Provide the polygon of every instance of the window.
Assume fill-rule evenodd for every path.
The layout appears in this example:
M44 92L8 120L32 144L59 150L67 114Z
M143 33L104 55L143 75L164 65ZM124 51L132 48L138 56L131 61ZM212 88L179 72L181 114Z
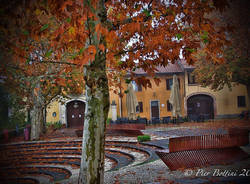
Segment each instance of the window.
M169 101L168 99L167 101L167 111L172 111L172 105Z
M151 101L151 107L158 107L158 101Z
M178 77L178 84L180 90L180 79Z
M142 91L142 86L140 85L138 85L138 91Z
M171 90L171 88L173 84L173 79L172 78L170 79L166 79L166 88L167 90Z
M57 113L56 115L56 112L53 112L52 115L54 117L56 117Z
M136 108L136 112L138 113L142 113L143 111L143 102L138 102L138 106Z
M134 91L142 91L142 86L140 85L136 85L138 84L134 81L132 81L132 84Z
M172 78L170 79L166 79L166 88L167 90L171 90L173 83L173 79ZM180 90L180 80L178 77L178 84Z
M246 101L245 96L237 96L237 99L238 107L246 107Z
M188 84L196 84L195 78L194 74L190 73L188 73Z

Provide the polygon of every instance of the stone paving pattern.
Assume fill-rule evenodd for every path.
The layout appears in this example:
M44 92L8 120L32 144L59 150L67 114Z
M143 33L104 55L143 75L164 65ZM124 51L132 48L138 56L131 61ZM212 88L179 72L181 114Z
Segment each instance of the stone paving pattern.
M128 183L135 184L139 183L146 184L165 184L169 182L171 183L190 184L197 184L216 183L220 184L233 182L238 184L245 183L250 183L250 158L246 160L226 166L224 165L220 165L189 170L170 171L164 163L157 156L154 151L155 149L168 148L168 138L173 137L195 135L204 135L214 133L227 133L226 129L222 128L217 128L213 129L196 127L197 128L182 127L174 127L154 128L143 130L144 134L149 134L152 140L142 144L137 144L137 140L136 137L107 136L106 141L107 148L105 149L110 151L105 155L112 157L117 163L116 167L111 166L108 172L105 172L105 183L109 184L122 183ZM54 137L54 140L50 141L41 141L30 143L25 142L19 151L23 149L30 150L38 149L42 150L46 148L45 152L50 151L53 156L52 151L56 152L65 149L65 154L72 155L72 150L77 152L78 157L80 157L80 150L74 149L80 146L81 139L78 139L72 135L74 132L68 132L61 129L61 133L66 137L60 138ZM71 177L64 180L61 178L55 178L62 176L54 173L54 179L58 183L72 184L77 183L77 180L79 168L74 168L68 165L54 165L54 167L64 168L71 172ZM216 169L220 169L222 171L238 172L237 176L242 169L247 169L247 176L243 177L236 176L232 177L226 176L216 177L211 175ZM46 179L46 177L27 177L27 179L33 179L42 183L51 183L51 180ZM130 159L125 155L132 151L130 150L123 151L122 149L132 149L141 153L139 154L132 154ZM141 152L147 155L146 160L145 158L139 159L134 157L133 155L142 155ZM59 141L64 142L57 147L53 146L48 146L50 143L55 144ZM199 175L200 171L211 173L207 176ZM243 147L246 152L250 153L250 145ZM136 160L141 160L138 164L132 164ZM118 155L114 151L116 147L120 149L117 149ZM43 156L43 153L36 153L40 156ZM66 136L71 135L71 139ZM109 150L110 145L113 150ZM49 164L48 167L53 166ZM193 174L186 174L190 172Z

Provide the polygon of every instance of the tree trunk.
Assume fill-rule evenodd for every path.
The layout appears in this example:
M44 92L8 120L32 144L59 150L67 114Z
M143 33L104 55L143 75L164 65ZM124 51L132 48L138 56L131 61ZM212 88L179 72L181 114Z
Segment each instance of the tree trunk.
M246 85L248 97L248 110L250 110L250 86L248 85Z
M80 171L78 181L79 184L102 184L104 180L104 157L105 135L105 127L108 114L109 106L109 99L108 80L106 75L105 62L99 58L89 66L86 67L85 70L86 92L86 98L87 104L85 114L84 128L83 135L82 154Z
M78 181L78 184L102 184L104 181L104 160L105 138L106 121L107 119L109 108L109 95L108 80L106 74L106 52L98 49L100 43L105 45L105 39L102 35L98 36L94 30L89 37L89 44L95 45L97 49L94 61L89 63L84 69L84 73L86 100L85 117L83 134L82 151L81 164ZM99 19L94 22L95 26L98 24L102 24L102 26L106 26L102 23L104 23L106 19L106 12L104 4L104 0L99 0L97 7L95 11L93 11ZM85 2L86 6L90 6Z
M39 140L41 132L42 132L43 128L43 118L44 120L43 111L43 100L40 86L39 81L36 86L37 91L36 93L34 89L32 93L33 105L31 109L31 132L30 139L33 140Z
M30 139L33 140L39 140L40 136L41 133L43 128L42 129L43 119L43 115L42 111L43 111L41 107L35 106L34 106L31 111L31 135Z

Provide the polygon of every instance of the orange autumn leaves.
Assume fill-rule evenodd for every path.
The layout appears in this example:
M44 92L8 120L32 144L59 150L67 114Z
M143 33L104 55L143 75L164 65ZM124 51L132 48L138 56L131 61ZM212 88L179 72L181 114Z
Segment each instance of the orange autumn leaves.
M85 2L67 0L62 3L51 0L49 3L51 13L56 16L59 21L59 27L51 36L52 40L51 45L61 52L61 54L67 52L72 53L73 57L68 58L70 62L82 66L94 60L98 51L107 52L106 62L110 68L114 68L121 69L117 64L123 55L127 54L130 61L139 60L139 67L149 72L152 68L142 63L147 62L150 66L150 62L146 61L144 56L151 52L156 51L160 57L155 57L155 62L165 65L169 62L163 62L162 58L168 58L173 62L178 58L181 50L184 46L183 53L188 63L193 63L195 59L194 55L196 51L200 46L200 41L204 42L206 46L203 50L208 56L213 58L215 62L221 62L222 58L217 56L221 50L219 47L223 46L225 38L223 34L216 32L214 28L210 26L211 21L204 17L205 13L209 13L215 9L211 3L204 1L187 2L185 3L177 1L166 6L164 3L157 3L154 1L145 0L141 2L127 1L108 1L106 4L107 18L103 23L97 12L99 11L98 1L90 1L89 4ZM135 34L139 34L141 38L140 42L134 43L129 50L125 48ZM98 41L103 36L105 40L105 44L100 44L91 42L95 33ZM130 70L135 67L133 62L122 63L122 68L126 68ZM172 39L178 35L178 42ZM204 39L204 32L208 33ZM153 57L157 55L152 53Z
M112 44L115 35L111 32L109 32L107 28L101 25L95 13L89 8L83 5L85 4L77 1L67 3L65 1L62 8L58 10L52 7L59 7L58 2L51 1L51 10L57 18L61 20L60 25L56 31L51 34L52 41L51 42L51 46L58 49L62 57L64 53L70 53L71 57L67 58L70 62L80 66L86 65L87 63L92 62L95 58L97 51L106 52L106 48L109 48ZM94 39L100 40L101 37L106 37L106 44L100 43L93 43L93 35L97 37Z
M178 59L181 51L188 63L194 63L197 58L194 56L202 45L201 51L218 63L222 62L223 57L217 57L221 51L221 47L226 44L224 32L214 28L213 22L206 15L219 8L210 1L202 1L198 0L185 2L176 0L166 5L164 2L147 0L139 1L107 1L102 9L98 0L87 1L77 0L74 1L70 0L59 1L55 0L48 0L47 4L43 4L42 1L33 2L30 6L23 7L26 11L23 12L27 18L18 20L23 24L23 30L22 37L17 37L20 43L15 50L23 64L28 60L24 57L36 49L41 49L35 44L31 44L26 40L34 40L46 43L49 51L44 54L47 61L53 63L57 62L71 64L73 66L82 68L87 64L96 60L100 53L104 53L105 57L102 62L105 62L107 67L115 71L126 73L129 71L133 73L134 69L141 68L152 76L157 65L167 66L169 61L174 62ZM70 72L70 64L66 70L61 69L66 72ZM224 6L220 2L219 6ZM120 61L125 57L124 61Z

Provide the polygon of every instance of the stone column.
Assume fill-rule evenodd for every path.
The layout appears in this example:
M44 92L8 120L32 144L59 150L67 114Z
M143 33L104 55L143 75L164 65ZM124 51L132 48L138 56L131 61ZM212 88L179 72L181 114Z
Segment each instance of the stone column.
M117 120L117 106L114 100L113 99L111 106L112 116L112 120L115 121Z
M64 103L60 103L59 114L61 123L66 125L67 127L66 120L66 104Z

